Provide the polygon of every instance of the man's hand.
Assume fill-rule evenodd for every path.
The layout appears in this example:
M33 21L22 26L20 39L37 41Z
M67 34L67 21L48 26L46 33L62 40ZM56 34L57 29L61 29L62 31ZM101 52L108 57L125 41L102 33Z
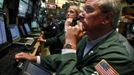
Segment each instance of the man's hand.
M78 23L80 24L75 26L71 27L73 26L68 26L66 30L65 39L65 46L67 44L71 44L72 45L72 49L76 49L77 44L78 42L85 33L84 29L83 31L82 23Z
M37 59L36 56L34 56L24 52L20 52L22 53L19 53L15 55L15 59L18 61L22 59L26 59L31 61L36 62Z
M134 19L134 17L130 15L125 15L125 18L132 20Z
M37 41L41 42L45 42L45 41L42 37L38 37Z
M65 25L65 30L70 26L72 26L73 18L67 18L64 25Z

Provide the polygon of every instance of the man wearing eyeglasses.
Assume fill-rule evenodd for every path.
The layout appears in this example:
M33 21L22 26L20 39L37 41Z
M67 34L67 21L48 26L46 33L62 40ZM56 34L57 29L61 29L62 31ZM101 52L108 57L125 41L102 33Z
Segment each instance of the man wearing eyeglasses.
M133 75L134 69L134 51L133 49L127 41L122 35L115 31L115 29L117 26L120 14L121 5L119 0L85 0L85 4L83 8L83 10L80 14L80 21L82 22L74 27L69 26L69 24L67 28L66 26L65 42L64 46L62 50L62 54L57 54L44 57L45 56L31 56L26 53L22 53L16 54L16 59L20 59L24 58L39 63L40 65L53 72L56 72L56 75L98 75L96 74L105 75ZM70 23L66 23L64 24L68 24Z

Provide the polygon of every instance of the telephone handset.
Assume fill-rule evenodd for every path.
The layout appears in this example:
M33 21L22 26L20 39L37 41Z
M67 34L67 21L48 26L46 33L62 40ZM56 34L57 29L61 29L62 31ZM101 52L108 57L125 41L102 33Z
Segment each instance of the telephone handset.
M77 22L81 19L79 18L75 19L74 18L72 22L72 26L78 25L77 24Z

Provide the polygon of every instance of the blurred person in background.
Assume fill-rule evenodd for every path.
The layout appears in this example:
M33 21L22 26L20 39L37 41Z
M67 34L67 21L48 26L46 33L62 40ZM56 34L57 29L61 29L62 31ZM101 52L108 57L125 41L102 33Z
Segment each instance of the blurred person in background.
M49 50L51 54L61 53L61 49L63 48L64 42L65 27L64 26L65 21L61 22L63 23L58 24L58 28L59 28L61 32L59 33L55 36L50 38L44 39L41 37L39 37L38 41L46 43L45 44L45 46L49 46ZM78 19L78 15L80 11L80 8L79 10L78 6L73 5L71 6L70 6L66 13L66 20L70 21L71 25L69 26L75 26L77 23Z

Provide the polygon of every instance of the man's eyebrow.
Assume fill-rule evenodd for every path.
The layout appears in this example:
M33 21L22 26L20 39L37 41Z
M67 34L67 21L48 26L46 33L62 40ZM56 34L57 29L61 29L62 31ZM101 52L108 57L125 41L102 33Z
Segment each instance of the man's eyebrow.
M86 8L84 7L91 8L93 9L94 8L90 5L86 5L82 7Z
M84 6L88 8L94 8L89 5Z
M95 10L94 9L92 6L88 5L84 6L84 10L85 9Z

